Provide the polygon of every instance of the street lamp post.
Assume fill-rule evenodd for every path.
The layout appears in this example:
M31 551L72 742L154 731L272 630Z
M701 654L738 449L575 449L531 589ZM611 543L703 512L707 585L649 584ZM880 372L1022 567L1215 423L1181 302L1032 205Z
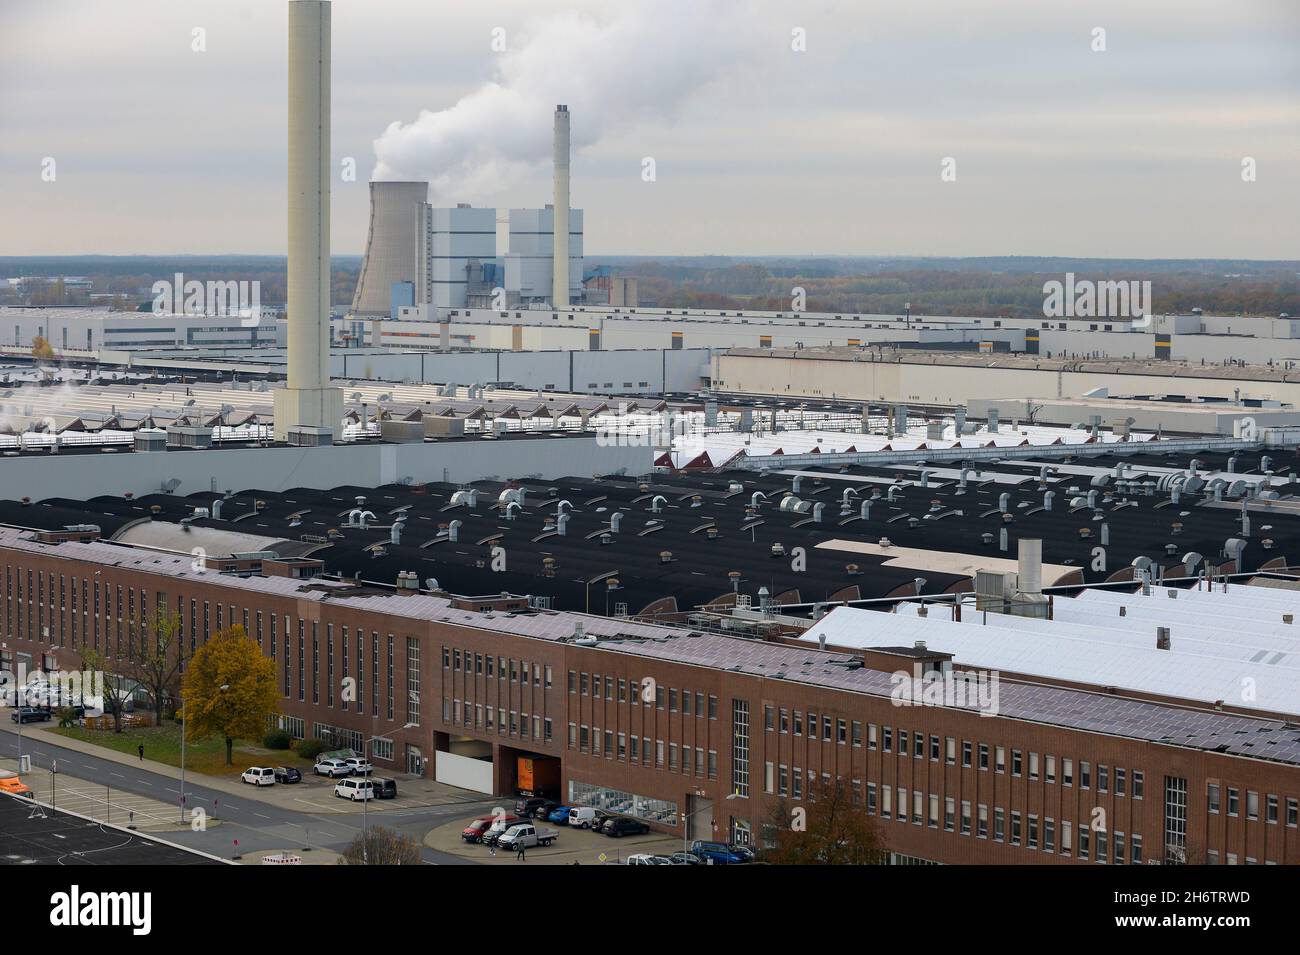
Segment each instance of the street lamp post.
M368 864L368 845L367 841L368 825L368 804L373 795L373 785L370 791L362 800L363 806L362 849L363 865ZM389 734L373 736L365 740L363 744L363 755L368 763L373 750L373 743L380 740L391 740L392 733L399 732L395 730ZM400 729L405 730L417 727L416 723L408 722ZM373 765L370 773L373 775Z
M181 731L180 789L179 802L180 823L184 826L185 820L186 797L185 782L185 762L188 715L182 706ZM230 684L222 684L219 688L223 693L230 689Z

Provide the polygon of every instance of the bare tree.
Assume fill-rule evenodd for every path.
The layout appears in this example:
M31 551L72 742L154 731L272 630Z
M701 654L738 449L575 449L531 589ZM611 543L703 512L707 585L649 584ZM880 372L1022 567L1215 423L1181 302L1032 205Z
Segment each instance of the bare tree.
M119 673L110 669L108 656L98 649L86 647L81 650L82 665L84 670L102 674L103 688L103 708L113 716L114 732L122 733L122 714L133 692L133 682L126 679Z
M343 852L339 860L341 865L419 865L421 861L420 848L414 839L403 833L385 827L377 826L368 829L364 834L358 834Z
M159 606L143 620L133 624L127 662L128 671L150 692L154 702L155 724L161 727L165 701L174 694L185 662L180 614Z

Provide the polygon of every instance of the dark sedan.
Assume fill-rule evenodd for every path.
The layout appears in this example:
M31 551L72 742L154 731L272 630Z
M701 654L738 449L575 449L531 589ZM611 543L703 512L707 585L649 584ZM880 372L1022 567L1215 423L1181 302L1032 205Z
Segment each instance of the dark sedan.
M606 835L617 838L627 835L645 834L651 830L645 822L633 818L620 816L608 819L604 824L602 831Z
M298 769L291 767L281 767L274 767L274 778L276 783L297 783L302 781L302 774Z

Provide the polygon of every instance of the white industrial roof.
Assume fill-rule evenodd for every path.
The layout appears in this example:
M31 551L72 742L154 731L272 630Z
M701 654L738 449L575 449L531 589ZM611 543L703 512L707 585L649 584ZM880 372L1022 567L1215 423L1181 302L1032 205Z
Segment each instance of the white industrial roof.
M905 434L864 433L860 430L830 430L844 425L843 415L838 422L828 421L819 429L814 421L805 420L800 429L749 433L741 432L691 433L674 436L672 452L673 466L681 467L707 452L712 463L719 466L741 452L750 457L761 457L781 451L785 454L836 453L852 449L859 452L924 450L942 450L955 447L980 448L990 445L1011 448L1026 444L1046 447L1056 445L1082 445L1093 439L1089 431L1075 428L1023 425L1014 429L1006 424L993 433L982 426L957 438L954 424L945 423L943 438L930 439L925 423L910 425ZM1120 439L1109 431L1101 431L1094 441L1102 443L1119 443ZM1153 434L1133 432L1129 439L1134 442L1145 442L1154 439ZM887 422L882 417L877 424L874 418L869 427L887 430Z
M1238 707L1269 712L1300 713L1300 669L1244 659L1227 645L1216 655L1196 652L1190 640L1173 639L1171 651L1156 649L1154 627L1146 620L1132 620L1131 637L1118 636L1111 630L1085 627L1057 620L1034 626L988 614L988 622L977 625L944 619L936 606L926 618L841 607L815 623L798 639L815 643L824 637L828 646L854 648L910 647L922 640L928 649L953 655L957 665L1040 677L1210 703L1222 700Z
M1293 669L1300 679L1300 633L1292 626L1293 636L1278 638L1248 628L1230 633L1225 632L1223 623L1204 618L1198 622L1176 621L1158 614L1147 616L1128 614L1122 617L1111 607L1057 596L1053 603L1052 620L977 611L973 599L963 602L960 622L977 627L989 626L1053 636L1062 625L1069 625L1069 636L1124 647L1149 648L1154 645L1158 627L1169 627L1172 647L1191 656L1219 658L1230 663L1256 663ZM916 617L918 602L898 606L898 614ZM951 608L936 606L932 610L944 618Z

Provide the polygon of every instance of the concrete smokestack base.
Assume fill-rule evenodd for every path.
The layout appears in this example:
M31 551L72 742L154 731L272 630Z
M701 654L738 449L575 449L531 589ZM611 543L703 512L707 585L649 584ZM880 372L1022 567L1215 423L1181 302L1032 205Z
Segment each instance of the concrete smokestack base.
M273 438L277 441L288 441L290 429L297 424L330 429L336 438L342 434L344 406L342 389L335 387L308 389L282 387L273 391L274 409Z
M288 234L287 300L288 352L287 387L275 391L273 436L280 442L288 439L291 428L300 425L328 430L336 437L342 430L342 391L329 386L330 259L329 254L330 210L331 72L331 8L328 0L294 0L288 6Z

